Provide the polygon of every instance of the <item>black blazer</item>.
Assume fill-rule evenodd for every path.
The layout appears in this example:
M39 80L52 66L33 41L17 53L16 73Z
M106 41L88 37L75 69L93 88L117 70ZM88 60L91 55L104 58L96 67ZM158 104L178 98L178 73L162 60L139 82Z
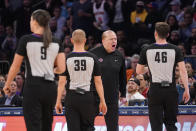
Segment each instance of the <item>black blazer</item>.
M10 105L11 106L22 106L22 99L19 95L15 95L12 99ZM0 99L0 106L10 106L8 105L4 105L7 97L5 96L1 98Z

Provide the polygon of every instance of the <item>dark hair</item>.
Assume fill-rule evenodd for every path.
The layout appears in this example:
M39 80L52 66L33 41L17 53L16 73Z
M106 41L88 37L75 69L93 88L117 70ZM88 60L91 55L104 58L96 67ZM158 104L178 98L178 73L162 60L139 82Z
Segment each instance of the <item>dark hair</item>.
M155 26L155 30L160 38L163 39L167 38L168 35L170 30L170 26L165 22L157 22Z
M32 13L32 18L37 21L38 24L42 27L44 27L43 37L44 47L47 48L48 48L50 43L51 43L52 39L52 34L49 26L49 22L51 17L49 13L47 11L40 9L37 10Z

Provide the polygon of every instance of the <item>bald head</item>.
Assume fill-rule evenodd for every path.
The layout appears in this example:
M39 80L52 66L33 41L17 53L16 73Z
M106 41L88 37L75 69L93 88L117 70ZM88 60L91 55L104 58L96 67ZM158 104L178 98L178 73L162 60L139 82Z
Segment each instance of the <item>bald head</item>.
M102 40L106 38L108 37L106 36L111 36L109 35L113 34L117 35L116 34L115 32L111 30L106 30L108 31L103 32L102 36Z
M102 42L105 49L108 53L111 53L115 51L117 43L117 37L115 32L111 30L106 30L108 31L103 32L102 37Z
M86 35L84 31L80 29L75 30L72 34L72 38L71 39L73 43L78 43L76 44L85 43L86 39Z

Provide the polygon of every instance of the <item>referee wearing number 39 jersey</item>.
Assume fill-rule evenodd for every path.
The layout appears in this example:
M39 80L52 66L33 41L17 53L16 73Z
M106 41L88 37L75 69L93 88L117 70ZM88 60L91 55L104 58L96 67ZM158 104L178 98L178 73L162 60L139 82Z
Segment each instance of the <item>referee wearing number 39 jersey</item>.
M164 123L166 127L167 131L178 131L174 123L178 121L176 117L178 109L178 93L176 88L175 77L174 78L175 72L175 68L177 64L180 70L180 74L185 90L183 97L185 104L189 99L188 79L182 53L178 47L174 45L167 43L166 39L168 35L170 29L168 24L163 22L156 23L154 36L155 36L156 43L149 46L145 48L141 51L140 58L139 62L135 71L139 74L145 73L149 68L150 78L150 88L148 94L148 99L149 117L151 125L152 131L162 131L162 124ZM144 66L147 65L148 69Z
M60 76L58 88L58 93L56 105L56 112L61 114L62 110L62 106L61 101L62 93L64 89L65 81L67 80L66 92L65 101L66 119L67 121L68 131L94 131L94 117L95 119L97 113L96 98L94 95L96 90L100 98L99 111L100 111L105 115L107 111L107 109L104 97L100 71L98 62L96 58L96 56L91 53L84 50L84 46L86 41L85 32L82 30L78 29L78 30L73 31L71 40L74 46L73 52L67 55L66 62L66 72L62 75ZM95 82L95 86L94 88L94 84Z
M49 25L50 16L48 12L40 9L33 12L30 23L33 34L23 36L20 40L12 65L8 74L7 81L4 88L5 92L8 93L10 85L10 83L14 78L18 72L20 68L21 64L24 58L26 65L26 78L24 90L23 109L24 117L27 131L52 131L53 111L55 105L57 93L57 89L56 85L54 81L54 71L59 74L65 72L65 62L64 64L65 57L63 52L63 48L59 42L59 41L52 37L50 29L48 25Z

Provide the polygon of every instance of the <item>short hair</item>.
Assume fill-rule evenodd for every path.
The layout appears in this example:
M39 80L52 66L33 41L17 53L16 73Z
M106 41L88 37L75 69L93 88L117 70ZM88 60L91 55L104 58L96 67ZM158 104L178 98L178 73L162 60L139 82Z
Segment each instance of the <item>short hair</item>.
M140 56L138 54L134 54L131 58L131 62L133 59L140 59Z
M82 29L79 29L75 30L72 34L72 40L76 43L83 43L86 38L86 34L85 33Z
M168 35L170 30L170 26L165 22L157 22L155 26L155 30L157 33L159 37L159 38L164 39L166 39Z
M115 32L111 30L106 30L108 31L103 32L102 36L102 40L106 38L108 34L108 33L112 33L117 34Z

